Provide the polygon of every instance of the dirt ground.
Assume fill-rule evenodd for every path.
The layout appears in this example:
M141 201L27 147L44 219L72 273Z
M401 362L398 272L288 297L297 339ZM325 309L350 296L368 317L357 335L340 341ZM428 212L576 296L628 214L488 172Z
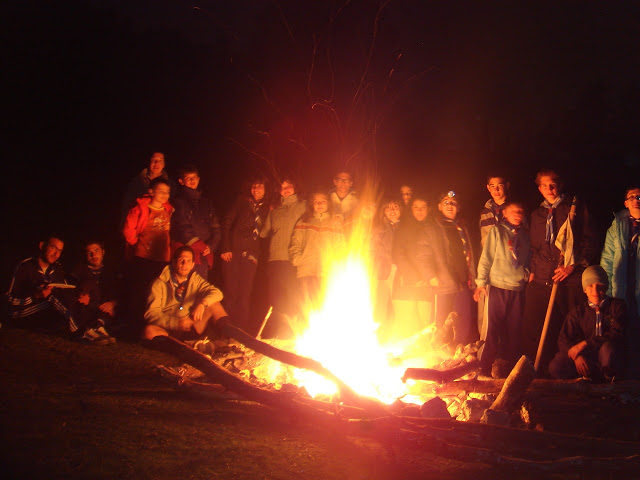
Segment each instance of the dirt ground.
M346 437L321 428L298 424L285 414L251 402L217 401L195 397L167 386L153 369L155 365L177 366L176 360L138 344L121 341L111 346L87 346L58 336L4 327L0 332L0 386L0 431L3 478L24 478L249 479L446 479L541 478L521 472L515 475L483 465L457 462L430 455L428 445L412 448L393 448L393 454L376 442ZM584 471L571 476L564 475L550 478L590 478Z

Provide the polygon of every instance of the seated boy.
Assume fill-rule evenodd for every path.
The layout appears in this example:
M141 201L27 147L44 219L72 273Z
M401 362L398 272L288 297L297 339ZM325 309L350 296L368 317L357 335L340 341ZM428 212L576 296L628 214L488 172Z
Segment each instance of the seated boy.
M157 336L171 336L181 340L195 340L203 337L215 321L227 316L226 312L220 303L223 297L222 292L210 284L194 271L194 257L193 250L187 246L182 246L175 251L171 265L166 267L159 276L152 284L144 317L147 323L143 333L143 338L151 340Z
M9 306L9 316L12 325L19 326L27 325L49 329L57 329L60 317L64 319L65 329L72 333L76 332L78 328L68 307L71 302L67 289L64 272L62 265L58 262L64 247L64 243L60 236L51 234L45 241L39 242L39 254L21 262L16 269L7 293Z
M503 210L504 218L489 230L478 265L477 287L474 293L474 300L478 301L481 295L488 295L487 321L483 326L481 337L485 342L481 356L482 373L490 375L494 359L500 358L514 365L520 355L520 334L524 303L524 290L529 277L530 243L528 234L523 226L524 210L520 203L507 201ZM487 293L487 286L491 287Z
M624 369L624 351L623 336L626 320L627 309L625 300L607 297L608 278L604 269L598 265L586 268L582 275L582 285L589 301L578 305L566 316L558 341L559 352L555 356L549 366L549 373L556 379L570 379L582 376L597 381L610 381Z
M85 337L94 338L93 344L115 343L115 338L107 332L106 327L111 328L115 321L119 295L118 296L119 285L121 280L115 271L104 264L105 249L102 242L91 240L85 243L83 261L76 267L71 276L77 285L76 292L78 300L74 308L75 312L75 317L79 325L86 329Z

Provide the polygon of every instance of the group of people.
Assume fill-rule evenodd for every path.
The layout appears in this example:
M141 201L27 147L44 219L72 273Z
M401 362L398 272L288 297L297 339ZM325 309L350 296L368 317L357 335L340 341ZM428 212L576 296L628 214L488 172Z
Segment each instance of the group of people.
M83 262L68 276L57 261L65 245L61 236L53 234L39 242L39 254L18 264L8 294L11 319L50 322L50 311L64 319L66 328L84 342L103 346L116 340L110 332L123 317L147 340L165 334L193 342L215 334L215 325L228 316L246 330L257 330L250 307L256 291L266 287L269 305L273 306L271 335L290 335L293 319L300 318L302 302L314 305L319 296L331 253L347 244L357 225L366 224L362 241L369 245L375 315L385 340L407 338L434 324L437 329L452 324L451 344L465 344L482 338L481 364L484 374L490 374L495 359L513 365L522 353L539 359L540 371L558 378L587 377L598 380L637 376L640 362L635 351L639 324L638 237L640 230L640 188L632 187L625 192L624 209L616 215L601 252L589 214L581 200L564 193L562 180L552 169L539 171L535 180L544 202L527 217L523 205L511 196L507 179L500 175L489 175L486 186L490 194L479 220L482 247L477 262L469 231L460 214L461 198L454 190L441 193L432 209L426 197L405 184L395 194L381 201L357 195L352 174L342 170L333 175L333 190L316 190L303 199L296 179L286 176L278 180L279 189L272 196L267 178L255 177L220 221L212 202L200 188L199 170L192 164L180 167L177 184L166 174L164 154L154 152L147 167L130 182L123 200L121 229L126 246L124 277L104 264L105 248L100 240L85 241ZM220 263L222 290L209 283L211 268ZM265 265L267 282L255 282L259 265ZM549 318L545 343L539 348L545 316Z

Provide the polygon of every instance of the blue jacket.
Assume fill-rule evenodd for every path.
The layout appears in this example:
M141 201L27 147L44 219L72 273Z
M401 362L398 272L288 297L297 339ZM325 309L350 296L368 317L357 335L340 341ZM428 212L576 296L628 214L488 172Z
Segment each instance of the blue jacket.
M624 209L616 214L614 219L610 227L607 232L604 246L601 257L600 264L607 273L609 281L608 295L616 298L627 299L627 273L628 249L630 241L629 234L629 213L628 209ZM639 241L635 267L636 271L636 283L634 293L639 314L640 312L640 273L640 243Z
M483 287L488 284L505 290L520 291L526 286L529 277L530 247L530 242L528 233L524 227L520 227L517 248L514 244L516 236L506 224L500 222L489 231L478 265L478 274L476 280L477 287ZM518 263L514 260L512 251L515 246L517 250Z

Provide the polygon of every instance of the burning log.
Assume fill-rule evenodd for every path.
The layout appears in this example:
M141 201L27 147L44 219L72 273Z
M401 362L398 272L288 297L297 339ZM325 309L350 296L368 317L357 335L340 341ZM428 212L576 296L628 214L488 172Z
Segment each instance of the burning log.
M420 380L428 380L436 382L440 384L445 384L453 381L463 376L476 371L480 370L480 363L478 359L473 360L462 364L458 366L444 371L426 368L407 368L402 378L403 383L404 382L409 379Z
M171 354L182 361L198 369L211 380L248 399L271 406L286 407L308 414L313 412L306 412L299 410L303 408L311 408L310 404L303 405L298 398L289 393L279 392L273 392L253 385L223 368L207 356L191 348L185 344L171 337L163 336L157 336L150 343L158 349ZM351 393L348 398L371 416L387 416L391 414L379 404L370 399L359 396L349 388ZM277 349L254 339L257 342L268 346L277 352L294 356L310 362L317 362L286 352ZM236 330L248 336L246 333L234 326L230 331ZM314 408L314 412L320 411Z
M222 334L235 340L254 351L273 359L295 367L312 371L320 375L334 383L338 388L341 398L346 402L351 402L355 405L361 407L375 416L380 416L391 415L378 401L368 398L359 395L345 383L326 368L318 361L289 352L277 348L253 337L229 322L220 322L217 325Z
M220 384L214 384L202 382L190 378L180 371L176 369L160 365L156 367L161 377L174 387L194 394L216 400L242 400L246 397L239 395ZM295 396L287 393L287 396L295 397L295 401L301 404L329 412L336 413L349 418L366 418L367 414L363 409L342 404L338 405L334 403L301 396Z
M526 356L522 356L505 381L502 389L499 395L489 409L486 411L482 421L486 423L491 423L508 424L510 415L518 409L522 403L526 391L536 375L536 371L532 363Z

